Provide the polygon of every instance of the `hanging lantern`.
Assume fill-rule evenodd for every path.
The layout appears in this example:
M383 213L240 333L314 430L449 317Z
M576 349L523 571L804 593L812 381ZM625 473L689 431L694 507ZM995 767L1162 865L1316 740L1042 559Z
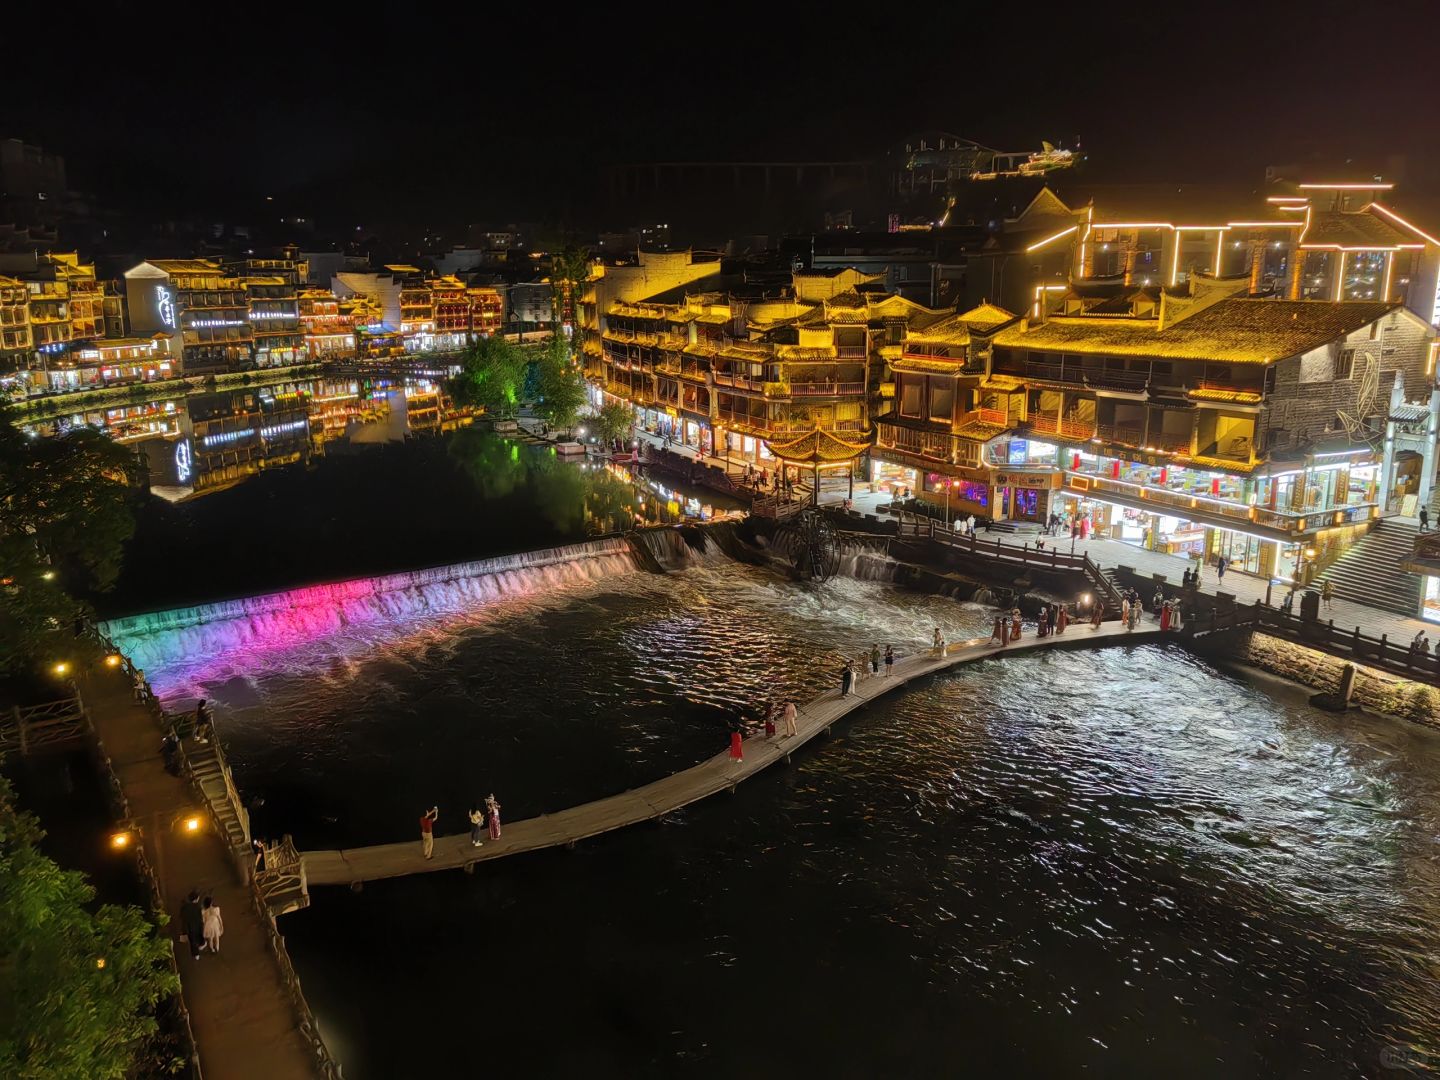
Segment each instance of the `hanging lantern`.
M1211 484L1211 492L1212 496L1219 496L1220 492L1220 481L1218 477L1212 477Z
M1168 466L1162 466L1160 470L1159 479L1159 484L1162 486L1166 486L1168 479Z
M1072 460L1071 470L1076 472L1080 471L1081 465L1081 459L1080 454L1077 452L1073 454Z
M1111 462L1111 477L1114 479L1118 479L1120 475L1120 461L1117 459Z

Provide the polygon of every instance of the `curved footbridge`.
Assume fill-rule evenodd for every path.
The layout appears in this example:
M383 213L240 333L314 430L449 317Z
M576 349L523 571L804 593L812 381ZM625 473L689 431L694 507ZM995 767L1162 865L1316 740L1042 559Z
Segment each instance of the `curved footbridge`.
M897 661L889 678L882 674L863 678L851 696L842 698L837 690L828 691L800 707L796 735L746 739L743 761L733 761L727 750L695 766L655 782L618 794L553 813L505 824L502 837L477 848L470 843L468 833L435 837L433 859L424 859L418 840L348 849L302 852L306 886L349 884L439 870L463 868L510 855L568 845L587 838L663 816L718 793L732 790L741 782L790 756L853 710L913 680L975 660L1060 648L1153 641L1162 635L1152 622L1131 631L1112 621L1098 628L1074 623L1062 635L1024 637L1002 648L977 639L952 646L943 659L929 651Z

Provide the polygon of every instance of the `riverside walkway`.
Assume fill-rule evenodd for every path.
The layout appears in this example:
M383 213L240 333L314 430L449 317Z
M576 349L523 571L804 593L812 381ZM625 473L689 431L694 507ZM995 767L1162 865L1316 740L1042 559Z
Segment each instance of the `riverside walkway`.
M191 832L183 822L206 816L206 806L187 780L166 771L160 752L161 733L149 708L134 704L130 683L118 669L104 667L99 653L90 647L89 663L79 664L78 685L94 728L110 758L171 921L165 932L175 940L179 932L177 917L180 902L192 887L213 896L222 909L225 929L219 953L193 961L186 946L174 941L182 987L205 1080L250 1080L256 1076L274 1080L308 1080L322 1074L272 950L265 917L256 911L248 884L238 881L229 843L210 824Z
M952 646L944 659L928 651L897 661L889 678L883 674L864 677L850 697L841 697L838 690L827 691L799 708L796 736L746 739L743 761L732 761L727 750L693 767L641 787L554 813L505 824L502 837L473 848L466 833L435 837L433 859L425 860L418 840L339 850L302 852L306 880L309 886L347 884L462 867L511 855L568 845L600 834L661 817L720 792L732 791L737 785L782 760L826 732L844 715L914 680L978 660L1064 648L1156 641L1162 636L1155 624L1146 620L1133 631L1124 629L1118 621L1105 623L1099 628L1075 622L1061 635L1024 637L1002 648L978 638Z

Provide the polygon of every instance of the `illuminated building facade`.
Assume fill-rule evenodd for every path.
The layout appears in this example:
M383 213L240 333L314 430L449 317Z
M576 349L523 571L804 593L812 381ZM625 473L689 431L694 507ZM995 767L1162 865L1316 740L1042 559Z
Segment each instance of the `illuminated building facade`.
M1043 293L1035 310L1018 319L998 310L970 312L908 337L891 364L895 407L879 419L876 458L907 468L916 496L952 511L1044 522L1051 512L1082 512L1102 535L1173 553L1228 558L1235 570L1286 579L1328 562L1383 513L1426 502L1435 468L1435 433L1440 397L1435 388L1434 330L1397 300L1288 300L1250 297L1247 280L1217 281L1195 274L1184 288L1144 291L1116 285L1108 302L1081 283L1061 294Z
M47 358L42 375L46 389L58 392L109 386L153 382L174 377L178 374L179 362L172 352L173 337L169 334L159 333L147 337L103 338L73 343L65 352Z
M133 331L138 334L174 333L179 335L183 373L236 371L254 365L255 338L250 320L249 298L243 280L209 259L145 261L125 272L127 302Z
M493 286L471 286L465 291L469 306L472 337L487 336L502 331L504 323L504 299L500 290Z
M462 349L470 342L472 329L471 305L465 284L453 275L432 279L428 283L433 316L433 348L442 351L453 351Z
M871 431L871 400L884 366L879 352L889 341L900 342L907 325L933 322L942 316L884 291L873 277L848 270L748 281L743 276L722 274L718 263L697 263L685 252L641 255L639 266L601 267L582 301L582 358L600 403L606 395L632 404L641 427L698 450L773 466L772 445L786 445L816 431L841 438L847 445L868 443Z
M32 331L29 318L29 290L25 283L13 277L0 276L0 375L26 367L34 350Z
M342 313L340 300L328 289L305 287L297 294L297 304L306 353L313 360L355 356L356 340L354 324L354 305L347 305L348 310Z
M231 265L226 268L243 280L247 298L248 316L254 339L254 361L257 367L289 366L303 361L307 356L307 344L300 316L299 295L301 285L308 277L308 268L304 262L290 257L276 258L252 258Z

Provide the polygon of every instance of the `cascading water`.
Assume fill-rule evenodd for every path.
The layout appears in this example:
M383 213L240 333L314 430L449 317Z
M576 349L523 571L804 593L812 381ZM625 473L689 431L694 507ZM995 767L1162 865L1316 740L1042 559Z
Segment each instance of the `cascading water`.
M376 621L400 621L420 616L456 613L493 601L631 573L636 567L629 546L622 539L611 539L452 565L346 581L109 620L100 627L139 667L163 666L180 659L189 661L241 651L292 647L352 625Z
M894 582L901 564L882 553L863 551L847 552L841 556L839 571L840 575L860 580L890 582Z
M639 530L633 535L663 570L678 570L700 565L713 565L728 562L729 558L710 534L709 529L698 527L664 527Z

